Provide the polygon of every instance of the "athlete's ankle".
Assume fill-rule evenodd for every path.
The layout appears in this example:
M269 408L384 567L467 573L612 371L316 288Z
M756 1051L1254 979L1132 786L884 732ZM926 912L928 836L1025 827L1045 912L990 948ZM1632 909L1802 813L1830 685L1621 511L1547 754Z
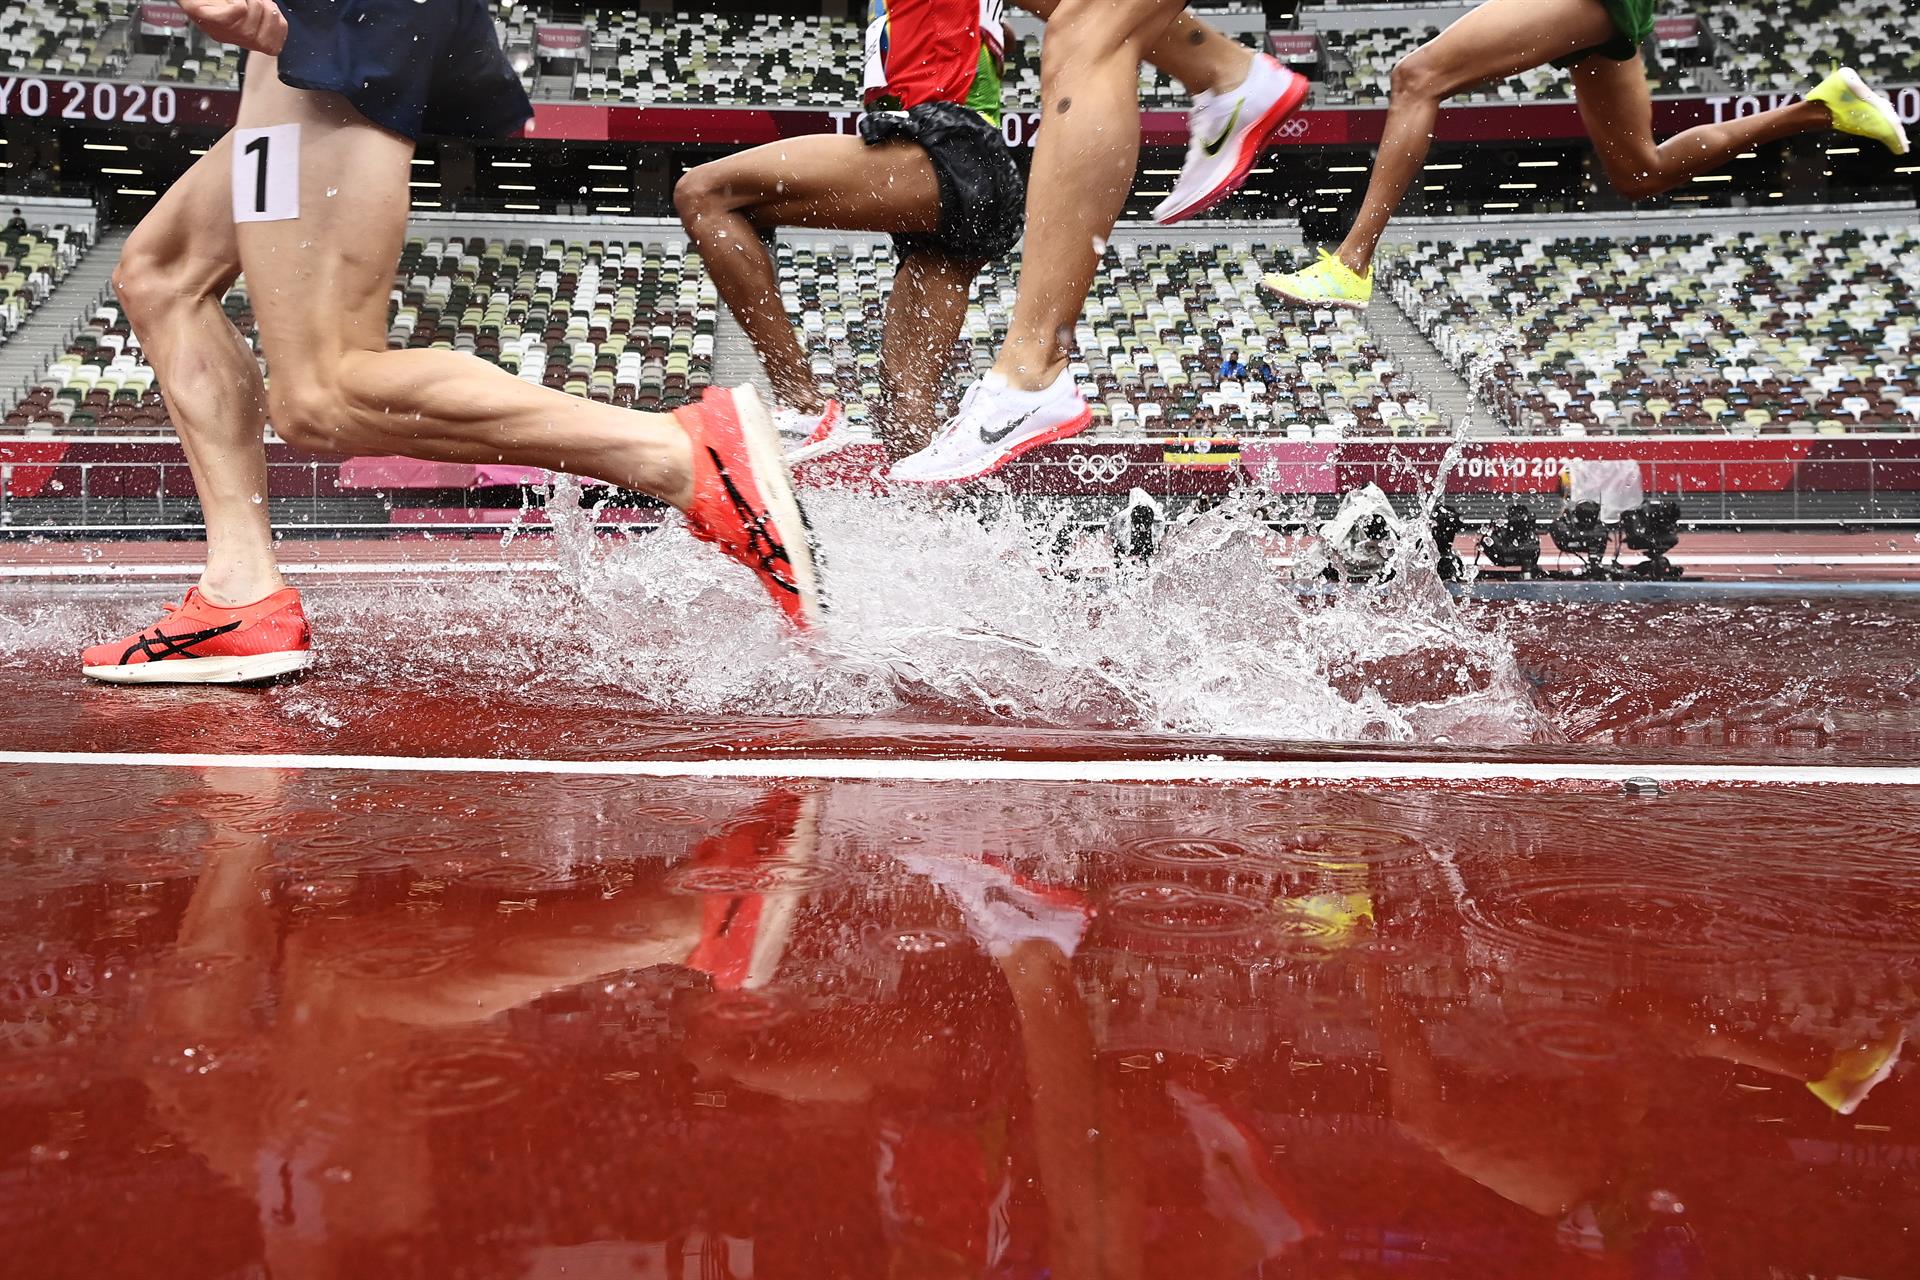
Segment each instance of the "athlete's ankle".
M1221 66L1210 89L1216 94L1230 93L1242 87L1250 74L1253 66L1254 51L1236 41L1222 40L1222 44L1229 46L1230 51Z
M1027 393L1038 393L1051 387L1067 369L1068 361L1064 356L1049 363L1001 361L992 371L1004 378L1010 389Z
M1372 247L1358 247L1350 248L1344 245L1334 256L1357 275L1366 276L1370 270L1374 251Z
M286 584L276 567L270 565L267 569L203 575L198 585L200 597L210 604L226 608L241 608L256 603L285 588Z

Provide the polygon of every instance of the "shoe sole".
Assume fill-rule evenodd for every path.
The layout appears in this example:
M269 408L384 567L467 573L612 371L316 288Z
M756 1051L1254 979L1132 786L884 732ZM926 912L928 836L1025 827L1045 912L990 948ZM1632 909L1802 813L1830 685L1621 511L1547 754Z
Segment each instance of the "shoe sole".
M1278 283L1276 276L1263 276L1259 287L1293 301L1313 306L1328 306L1363 312L1370 306L1371 300L1332 299L1323 297L1310 297L1292 292Z
M843 407L832 401L833 419L826 435L819 439L806 442L785 451L785 458L789 468L827 456L840 450L852 443L851 431Z
M994 456L987 466L981 469L957 476L940 476L923 479L896 477L900 483L933 486L955 485L973 482L991 475L1031 450L1077 435L1092 423L1091 407L1083 405L1081 413L1076 417L1029 438Z
M747 385L729 391L752 471L751 480L762 508L767 511L790 561L805 626L817 626L826 608L821 591L816 564L818 552L812 530L796 492L776 427L754 387Z
M311 650L231 657L178 658L136 664L83 666L83 675L99 681L117 684L241 684L265 681L306 669L314 663L316 657Z
M853 443L852 434L843 424L835 427L824 439L794 448L785 454L787 465L791 467L814 461L841 451Z
M1294 81L1244 139L1235 165L1224 180L1193 204L1155 219L1159 225L1173 225L1206 212L1226 200L1242 186L1259 156L1269 145L1273 136L1304 102L1310 91L1310 81L1289 69Z
M1890 125L1897 140L1897 145L1890 148L1896 156L1905 156L1909 149L1909 139L1897 111L1891 102L1872 88L1851 68L1842 68L1840 73L1843 81L1855 95L1875 108Z

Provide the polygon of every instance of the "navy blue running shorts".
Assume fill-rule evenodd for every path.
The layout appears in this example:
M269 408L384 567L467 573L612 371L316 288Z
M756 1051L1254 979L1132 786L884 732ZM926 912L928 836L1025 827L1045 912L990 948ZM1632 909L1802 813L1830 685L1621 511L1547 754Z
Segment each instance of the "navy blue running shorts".
M526 91L501 47L487 0L276 0L288 22L288 37L278 62L280 79L292 88L340 93L368 120L412 140L427 134L473 138L505 137L517 132L533 115Z

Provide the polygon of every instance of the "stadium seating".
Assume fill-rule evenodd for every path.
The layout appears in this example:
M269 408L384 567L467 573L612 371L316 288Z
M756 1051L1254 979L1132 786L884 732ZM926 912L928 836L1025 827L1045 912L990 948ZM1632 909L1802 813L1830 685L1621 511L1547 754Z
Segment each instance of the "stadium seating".
M25 0L0 7L0 69L14 73L41 76L111 76L126 64L129 44L129 15L133 6L125 0Z
M91 240L86 230L64 226L38 227L16 234L0 233L0 341L4 343L84 254Z
M1446 427L1374 343L1360 318L1335 310L1277 312L1255 290L1259 275L1280 265L1281 253L1244 244L1159 244L1116 240L1076 334L1075 372L1093 401L1097 429L1126 435L1282 435L1299 438L1445 433ZM887 287L894 270L892 254L883 247L841 245L828 248L782 246L778 254L783 303L800 321L824 387L848 402L851 422L868 421L879 396L879 348ZM988 368L1009 320L1018 274L1012 267L995 267L978 278L953 365L962 373ZM1278 375L1273 383L1217 377L1220 357L1235 349L1249 365L1267 357Z
M1512 429L1528 434L1812 433L1916 429L1920 424L1920 304L1903 284L1920 266L1920 232L1902 227L1867 230L1726 233L1605 238L1583 236L1421 244L1391 257L1385 268L1394 298Z
M1786 0L1786 5L1701 5L1703 18L1722 36L1718 67L1730 83L1745 88L1785 90L1810 86L1834 64L1847 64L1884 83L1913 83L1920 79L1920 8L1905 0Z
M502 5L496 8L507 48L525 65L534 96L599 102L847 108L857 104L862 52L859 20L775 14L692 14L589 9L581 16L589 30L590 58L569 76L535 76L534 31L549 15L523 4ZM1848 62L1889 84L1920 81L1920 9L1901 0L1789 0L1785 15L1776 5L1695 2L1694 9L1719 38L1716 64L1705 68L1650 62L1649 73L1656 93L1802 88L1833 62ZM132 0L14 0L0 5L0 69L33 74L129 75L213 87L236 86L242 57L236 49L182 41L160 54L132 53ZM1383 100L1394 63L1439 29L1411 17L1409 25L1320 32L1329 55L1324 81L1315 87L1315 102L1332 105ZM1565 74L1547 67L1464 96L1469 101L1492 102L1566 98L1571 90ZM1007 76L1009 108L1028 112L1038 105L1038 41L1015 43ZM1181 87L1149 68L1142 73L1142 102L1152 109L1180 109L1187 100Z
M694 397L710 382L716 298L698 258L681 243L539 240L529 242L415 238L405 246L390 305L389 347L463 350L512 371L526 380L609 403L645 409L669 408ZM119 433L164 430L168 413L123 315L105 301L32 390L5 418L7 431L97 429ZM224 306L239 332L254 341L254 320L243 281L227 294Z
M1315 101L1326 106L1386 100L1394 66L1405 56L1440 32L1438 25L1416 25L1322 33L1332 54L1324 83L1318 87ZM1571 83L1567 72L1549 66L1532 69L1522 74L1458 96L1456 100L1479 103L1518 103L1571 98ZM1661 65L1657 60L1647 62L1648 81L1654 93L1705 92L1711 87L1697 68Z

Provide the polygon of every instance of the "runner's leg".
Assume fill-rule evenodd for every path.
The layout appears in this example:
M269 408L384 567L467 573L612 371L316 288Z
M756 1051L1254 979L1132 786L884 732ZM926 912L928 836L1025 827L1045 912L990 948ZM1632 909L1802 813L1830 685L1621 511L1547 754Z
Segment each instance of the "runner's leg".
M1476 84L1505 78L1608 41L1618 32L1600 0L1487 0L1400 61L1392 73L1390 106L1374 169L1361 209L1336 255L1351 269L1364 275L1392 214L1425 165L1440 104L1454 94Z
M1043 122L1032 165L1028 196L1023 276L1007 338L995 367L1014 388L1032 392L1048 386L1065 370L1072 329L1081 312L1104 246L1123 206L1135 172L1140 138L1137 92L1138 64L1181 7L1181 0L1061 0L1049 21L1042 63Z
M243 127L300 124L299 218L240 224L239 246L272 375L269 391L270 416L280 436L303 448L353 454L401 454L430 460L475 463L508 462L573 472L648 493L683 508L693 493L688 435L667 415L637 413L530 384L470 355L431 349L387 350L387 301L405 230L412 142L369 123L338 95L291 89L279 81L273 59L253 55L240 119Z
M935 411L938 393L967 312L970 286L984 263L960 263L938 254L921 252L909 256L898 269L888 304L882 352L882 378L885 389L885 411L878 431L890 458L897 460L926 446L939 424Z
M673 197L681 220L700 252L719 292L755 347L780 402L809 413L826 407L811 374L807 354L780 298L775 264L759 232L785 225L899 233L930 233L938 228L941 195L932 162L921 147L905 141L869 146L856 137L822 135L769 144L694 168L677 183Z
M1820 102L1801 101L1754 115L1696 127L1656 145L1653 140L1650 92L1642 64L1637 59L1623 62L1595 55L1577 64L1572 71L1576 103L1613 187L1629 199L1641 199L1678 186L1698 174L1715 170L1742 151L1792 135L1825 131L1831 127L1831 112Z
M215 603L238 605L260 600L284 586L275 562L268 513L265 450L266 392L255 355L225 315L220 300L240 272L239 249L231 216L229 139L221 139L173 185L127 239L112 283L162 391L192 472L205 521L208 560L199 587Z
M1178 13L1147 52L1144 60L1180 82L1191 96L1207 91L1225 92L1241 86L1252 63L1253 50L1213 28L1206 22L1185 11ZM1044 21L1050 17L1060 0L1016 0L1020 7Z

